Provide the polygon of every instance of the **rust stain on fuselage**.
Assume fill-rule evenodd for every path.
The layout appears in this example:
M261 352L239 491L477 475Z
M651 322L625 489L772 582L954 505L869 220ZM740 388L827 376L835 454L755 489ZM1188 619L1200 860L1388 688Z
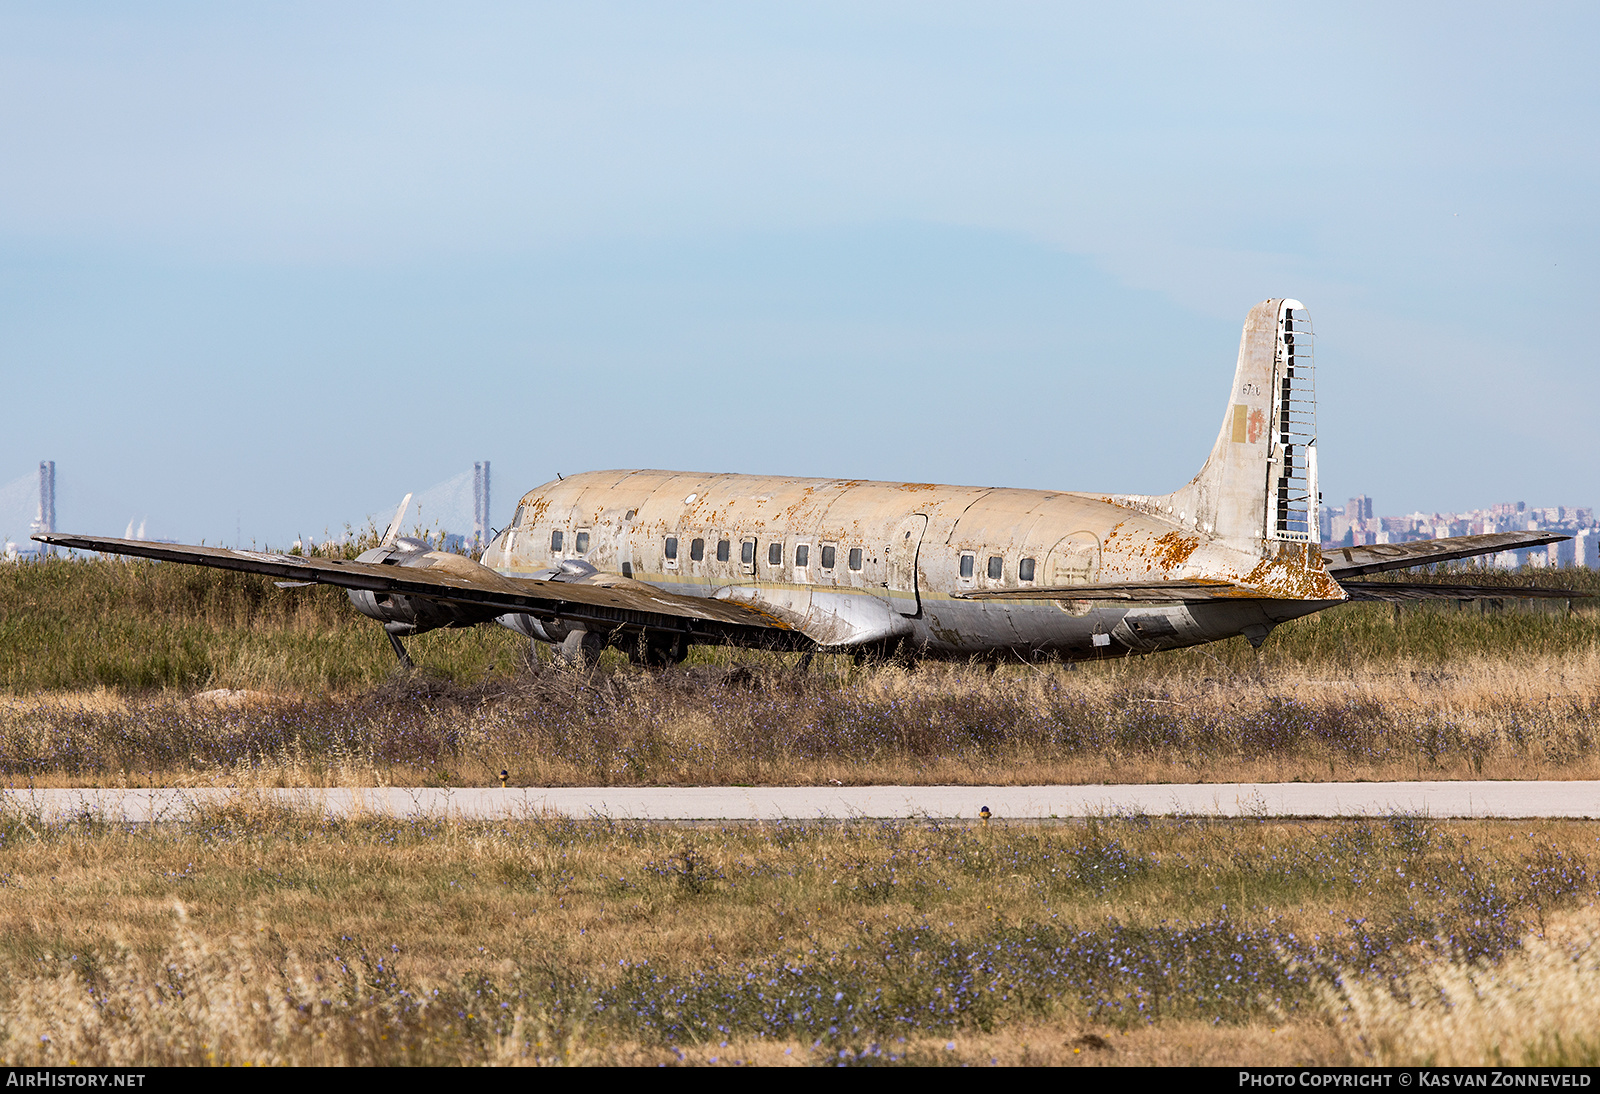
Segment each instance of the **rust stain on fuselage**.
M518 524L535 524L543 522L549 505L549 499L535 491L528 494L522 500L518 515Z
M1200 544L1199 536L1186 536L1182 532L1174 530L1159 537L1155 540L1156 549L1152 558L1153 564L1169 570L1176 569L1186 563Z
M1327 573L1320 547L1309 543L1284 542L1277 545L1277 549L1271 557L1263 558L1242 580L1243 584L1282 599L1341 601L1347 596L1338 582Z

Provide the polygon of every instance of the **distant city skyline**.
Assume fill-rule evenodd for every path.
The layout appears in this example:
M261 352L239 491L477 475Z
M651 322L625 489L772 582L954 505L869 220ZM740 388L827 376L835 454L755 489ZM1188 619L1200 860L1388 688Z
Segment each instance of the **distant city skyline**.
M1319 510L1319 530L1323 548L1390 543L1522 531L1547 531L1568 533L1571 540L1483 557L1484 563L1511 570L1526 565L1555 567L1586 566L1600 569L1600 527L1592 506L1529 506L1524 501L1506 502L1461 512L1418 512L1397 516L1376 515L1374 500L1365 494L1350 498L1341 509L1325 504Z

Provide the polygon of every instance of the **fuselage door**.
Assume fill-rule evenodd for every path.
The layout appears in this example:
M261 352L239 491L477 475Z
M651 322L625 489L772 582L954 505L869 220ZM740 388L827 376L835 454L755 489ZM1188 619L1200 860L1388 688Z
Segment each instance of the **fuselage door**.
M1048 587L1058 587L1093 583L1097 580L1100 563L1100 546L1097 537L1092 533L1086 531L1073 533L1059 541L1051 550L1047 558L1043 584Z
M921 513L907 517L891 528L886 551L886 597L899 614L914 617L920 615L920 600L918 590L918 556L921 543L929 518Z

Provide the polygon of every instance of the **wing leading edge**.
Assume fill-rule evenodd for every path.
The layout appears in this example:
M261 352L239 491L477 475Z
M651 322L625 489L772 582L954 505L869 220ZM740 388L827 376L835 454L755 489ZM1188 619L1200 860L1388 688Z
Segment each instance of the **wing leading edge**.
M472 577L438 570L258 552L62 534L43 534L32 538L59 546L260 574L288 581L327 584L347 589L414 597L480 608L488 619L498 614L526 614L539 618L608 627L648 628L681 632L690 642L716 644L730 641L781 648L810 648L811 642L778 618L744 603L681 596L623 579L609 585L503 577L491 571Z
M1544 532L1509 532L1398 543L1335 548L1323 552L1326 569L1337 580L1375 573L1467 558L1480 555L1543 545L1572 538L1563 534Z

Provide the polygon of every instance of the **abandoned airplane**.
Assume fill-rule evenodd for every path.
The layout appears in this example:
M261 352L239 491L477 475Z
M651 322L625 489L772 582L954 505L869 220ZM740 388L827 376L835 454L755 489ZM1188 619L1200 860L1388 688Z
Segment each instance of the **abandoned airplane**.
M1310 316L1295 300L1267 300L1249 312L1218 438L1199 474L1174 494L1144 496L638 470L592 472L545 484L523 496L510 526L496 535L478 562L398 535L406 502L379 546L350 561L60 534L33 537L56 545L267 574L291 583L328 583L345 588L358 611L381 622L401 662L410 663L401 638L439 628L499 622L581 663L614 645L647 665L676 662L695 644L944 657L996 656L1086 658L1178 648L1242 635L1258 647L1276 625L1354 599L1508 596L1512 590L1353 580L1363 575L1551 542L1564 537L1543 533L1510 533L1323 551L1318 544L1315 374Z

